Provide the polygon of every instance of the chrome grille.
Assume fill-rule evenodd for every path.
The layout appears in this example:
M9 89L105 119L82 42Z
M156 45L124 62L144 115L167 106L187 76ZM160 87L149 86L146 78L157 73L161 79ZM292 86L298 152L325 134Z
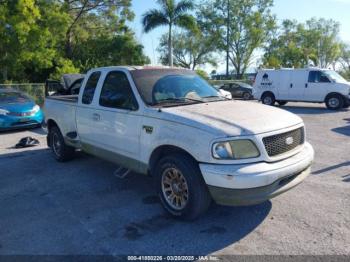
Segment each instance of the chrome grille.
M266 150L269 156L272 157L288 152L303 144L305 140L304 129L303 127L298 129L284 133L271 136L263 138L263 142Z

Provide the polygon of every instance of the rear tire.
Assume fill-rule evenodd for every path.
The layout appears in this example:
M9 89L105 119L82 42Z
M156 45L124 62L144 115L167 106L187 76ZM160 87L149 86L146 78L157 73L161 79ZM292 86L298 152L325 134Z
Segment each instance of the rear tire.
M175 153L168 156L163 157L157 164L155 171L155 178L156 188L162 204L166 211L170 213L171 215L184 220L194 220L207 211L211 202L211 197L203 178L198 165L193 159L186 155Z
M250 100L252 97L252 95L248 92L244 92L242 96L243 100Z
M275 103L276 102L275 97L272 93L268 92L269 93L264 93L261 99L263 104L273 106Z
M58 127L55 126L50 129L49 134L50 147L56 160L60 162L65 162L70 160L73 159L75 151L75 148L74 148L70 146L66 145L63 137Z
M287 104L289 102L287 101L277 101L277 103L281 106L283 106Z
M344 101L343 97L337 94L332 94L327 97L325 102L328 109L331 110L338 110L344 107Z

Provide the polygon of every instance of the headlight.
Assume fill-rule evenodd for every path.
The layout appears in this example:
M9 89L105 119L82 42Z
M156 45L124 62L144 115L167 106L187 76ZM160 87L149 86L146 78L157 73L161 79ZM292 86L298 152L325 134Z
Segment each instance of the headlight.
M213 157L217 159L228 160L235 160L253 158L260 156L260 153L255 144L250 140L232 140L234 141L219 142L214 144L212 150Z
M37 113L40 109L41 108L37 105L35 105L32 110L33 115L34 114Z
M4 109L0 109L0 115L6 115L10 112Z

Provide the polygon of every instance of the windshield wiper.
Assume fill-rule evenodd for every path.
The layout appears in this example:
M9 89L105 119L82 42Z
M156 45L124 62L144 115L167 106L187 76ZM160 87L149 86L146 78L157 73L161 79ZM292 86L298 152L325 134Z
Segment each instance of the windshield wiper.
M185 103L189 101L193 102L202 103L206 103L202 100L189 98L166 98L168 99L163 99L158 101L155 103L153 103L153 106L165 103L176 103L180 102L181 103Z
M219 98L220 100L224 99L225 100L233 100L223 96L208 96L206 97L202 97L206 99L215 98Z

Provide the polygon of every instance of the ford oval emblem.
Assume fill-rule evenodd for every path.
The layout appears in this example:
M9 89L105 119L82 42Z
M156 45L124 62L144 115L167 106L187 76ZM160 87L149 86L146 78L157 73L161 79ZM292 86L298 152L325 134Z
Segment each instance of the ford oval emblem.
M287 145L291 145L295 142L294 141L293 137L288 137L285 142L286 142Z

